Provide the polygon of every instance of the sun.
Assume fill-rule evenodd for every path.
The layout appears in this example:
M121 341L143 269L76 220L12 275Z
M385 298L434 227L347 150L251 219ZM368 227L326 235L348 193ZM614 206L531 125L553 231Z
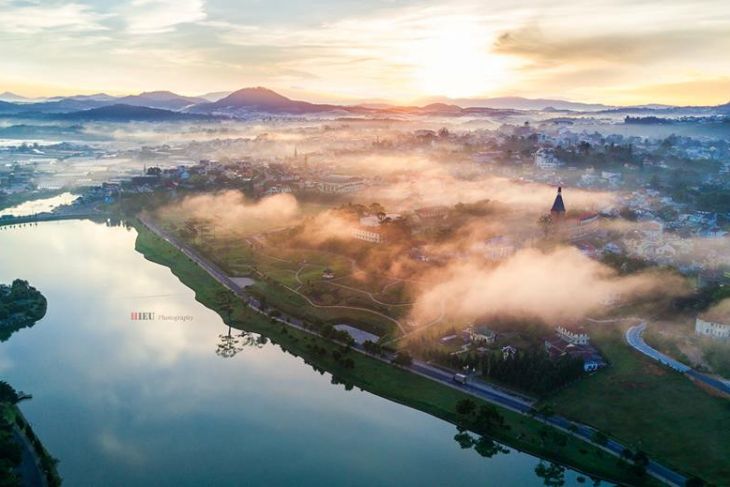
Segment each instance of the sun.
M506 84L509 78L510 65L507 58L490 52L490 47L493 36L468 21L451 21L438 26L413 43L411 56L414 81L418 90L425 96L446 96L452 98L469 97L493 92Z

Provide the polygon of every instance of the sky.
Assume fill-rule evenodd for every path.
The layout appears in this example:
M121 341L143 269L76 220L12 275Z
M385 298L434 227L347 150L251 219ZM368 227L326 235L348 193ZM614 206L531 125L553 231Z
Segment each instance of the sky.
M716 104L730 102L730 3L726 0L456 0L452 1L348 0L59 0L0 0L0 90L31 96L102 93L125 94L168 89L189 96L263 85L289 96L316 101L341 102L366 100L402 103L440 98L479 98L499 96L545 97L612 104L660 103L686 105Z

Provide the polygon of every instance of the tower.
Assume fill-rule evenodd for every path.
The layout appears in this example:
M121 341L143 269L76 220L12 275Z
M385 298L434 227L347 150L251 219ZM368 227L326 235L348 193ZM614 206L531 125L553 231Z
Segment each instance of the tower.
M556 219L562 218L565 215L566 211L562 196L562 187L558 187L557 194L553 204L550 212L552 217Z

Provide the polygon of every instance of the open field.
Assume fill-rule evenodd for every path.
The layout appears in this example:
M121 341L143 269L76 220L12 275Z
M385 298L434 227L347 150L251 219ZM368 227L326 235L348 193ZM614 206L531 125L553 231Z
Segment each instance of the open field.
M612 366L569 387L547 401L557 412L575 420L590 424L626 442L633 447L647 452L651 457L663 460L676 467L681 466L687 472L719 485L726 485L730 475L730 401L710 395L685 377L653 362L628 346L623 341L622 329L613 326L591 325L589 331L595 344L599 347Z
M257 282L250 291L259 298L264 298L269 305L311 321L353 324L389 339L397 335L400 329L395 320L402 320L409 311L407 288L402 282L380 278L362 279L353 260L345 256L323 250L291 248L268 245L262 246L263 239L259 233L272 228L269 224L236 229L235 234L217 235L213 232L195 237L183 236L185 220L181 213L166 211L160 212L162 227L180 236L206 255L229 275L239 277L255 277ZM322 277L325 269L330 269L334 274L334 279L328 280ZM302 295L306 296L314 305L307 301Z
M347 352L354 362L354 368L345 368L332 357L332 350L342 350L340 346L298 330L281 326L250 310L236 300L231 318L231 326L263 334L285 351L300 357L315 368L331 372L338 382L355 386L386 398L418 409L453 423L460 421L455 408L456 402L469 396L459 391L352 351ZM547 459L567 464L602 477L633 485L657 485L652 479L635 477L618 459L582 441L549 428L534 419L507 410L499 409L509 427L495 433L494 438L512 447L529 452ZM197 300L214 310L221 307L220 294L227 291L203 270L171 246L139 225L136 247L149 260L169 267L182 282L195 291Z

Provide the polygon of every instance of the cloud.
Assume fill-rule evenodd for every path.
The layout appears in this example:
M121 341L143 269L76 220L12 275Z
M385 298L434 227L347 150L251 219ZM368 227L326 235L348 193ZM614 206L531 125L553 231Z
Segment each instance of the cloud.
M206 19L205 5L203 0L132 0L131 4L125 15L127 29L130 33L143 35L164 33L172 31L180 24L193 23Z
M44 5L25 2L21 3L0 1L0 31L18 34L36 34L48 31L71 32L79 33L105 30L108 28L100 23L107 16L96 13L89 6L77 3L71 3L51 5Z
M446 319L464 322L481 318L500 318L537 319L547 323L576 322L603 308L607 299L618 296L634 300L659 294L672 295L684 292L683 282L676 276L666 273L660 275L647 273L621 277L608 267L585 256L574 247L564 247L549 251L525 248L496 266L475 258L457 261L443 269L435 270L423 278L426 283L418 297L412 311L412 318L416 324L428 323L444 311Z
M234 233L244 225L276 222L278 224L283 225L288 223L299 214L299 208L296 198L290 194L279 194L267 197L255 202L249 200L239 191L230 190L224 192L187 197L180 203L171 208L179 210L188 218L211 221L215 223L216 232L229 232ZM169 206L161 211L170 210Z
M627 64L659 61L668 57L676 59L678 55L711 49L714 53L724 51L730 46L730 25L714 29L702 28L690 28L682 26L660 31L592 33L566 35L562 33L547 32L538 25L527 25L518 29L506 32L500 35L495 43L494 49L496 53L525 57L539 65L560 65L561 63L581 61L589 63L605 62Z

